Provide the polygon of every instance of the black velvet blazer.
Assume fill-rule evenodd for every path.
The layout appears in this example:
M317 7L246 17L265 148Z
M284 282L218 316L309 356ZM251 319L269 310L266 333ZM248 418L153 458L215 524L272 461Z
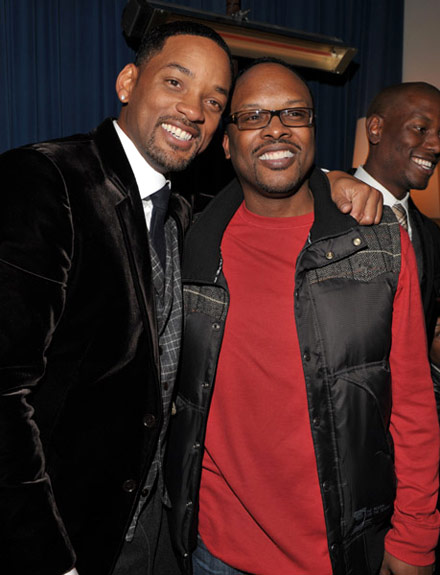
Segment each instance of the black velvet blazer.
M137 184L110 119L92 133L14 150L0 156L2 182L0 227L0 572L10 575L58 575L72 568L76 554L79 575L106 575L110 573L156 447L161 424L161 395L158 371L158 354L147 231ZM190 220L187 202L174 195L169 208L182 235Z

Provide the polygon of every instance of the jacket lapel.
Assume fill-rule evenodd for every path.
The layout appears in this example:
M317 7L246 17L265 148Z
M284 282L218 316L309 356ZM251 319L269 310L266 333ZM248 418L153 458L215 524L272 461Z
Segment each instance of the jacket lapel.
M95 139L103 165L104 171L120 193L120 197L116 201L114 205L120 224L126 250L127 260L130 266L136 293L146 332L149 336L152 351L156 365L159 365L159 355L154 297L147 228L141 199L134 175L119 139L113 126L112 119L108 119L95 130Z

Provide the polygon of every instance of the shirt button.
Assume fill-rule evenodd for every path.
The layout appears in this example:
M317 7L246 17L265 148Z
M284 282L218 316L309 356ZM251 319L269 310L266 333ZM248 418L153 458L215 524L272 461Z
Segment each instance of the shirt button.
M311 357L310 352L307 350L305 350L303 354L303 359L308 362L309 360L310 362Z
M156 423L156 417L152 414L146 414L143 419L143 425L146 427L150 429L155 427Z
M148 496L149 490L147 488L143 488L145 489L142 489L141 493L142 497L146 498Z
M317 416L313 418L312 422L314 427L319 427L320 423L320 418L321 417Z
M218 331L220 328L220 324L216 322L212 324L212 329Z
M358 237L353 239L353 244L354 246L358 246L361 245L361 239Z
M132 493L136 490L137 486L137 482L136 481L132 479L127 479L122 485L122 489L127 493Z
M331 251L330 251L326 253L325 256L327 260L332 260L334 257L334 253Z

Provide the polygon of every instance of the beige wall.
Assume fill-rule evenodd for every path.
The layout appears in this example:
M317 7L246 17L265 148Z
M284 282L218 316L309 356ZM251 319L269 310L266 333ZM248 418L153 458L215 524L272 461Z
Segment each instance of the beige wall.
M440 89L440 33L439 29L440 19L440 0L405 0L404 42L403 57L403 81L427 81ZM412 196L419 209L432 218L440 219L440 172L438 167L431 179L429 187L425 190L412 191Z
M405 0L403 62L403 81L427 81L440 89L440 0ZM421 211L430 217L440 220L440 171L438 166L427 189L412 191L412 197ZM365 117L358 120L353 161L353 167L363 164L368 152L368 143L365 133Z

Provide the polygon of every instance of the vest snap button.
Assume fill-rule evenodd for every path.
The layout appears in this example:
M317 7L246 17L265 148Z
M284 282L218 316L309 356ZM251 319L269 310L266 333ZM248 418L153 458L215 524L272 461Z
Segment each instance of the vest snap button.
M137 487L137 483L136 481L132 479L129 479L123 482L122 489L127 493L131 493L135 491Z
M143 419L143 425L148 428L150 429L156 426L156 417L152 414L146 414Z

